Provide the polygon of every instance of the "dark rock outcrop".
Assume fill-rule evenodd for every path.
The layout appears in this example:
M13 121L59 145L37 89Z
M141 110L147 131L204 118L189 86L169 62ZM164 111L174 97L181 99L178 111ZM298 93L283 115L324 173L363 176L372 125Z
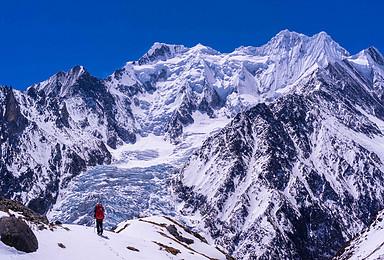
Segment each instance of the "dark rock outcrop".
M32 230L30 228L23 220L13 217L4 217L0 219L0 231L1 241L5 244L9 246L13 247L20 251L28 253L37 251L38 247L38 241Z
M0 99L0 131L1 133L0 137L0 141L3 142L7 139L14 139L14 136L24 130L28 123L28 121L21 113L20 109L20 105L17 101L13 92L12 87L8 88L6 87L0 86L0 95L4 96L3 100Z
M2 197L0 197L0 211L9 212L9 210L11 210L15 212L17 212L23 215L23 219L30 222L37 224L41 223L45 224L49 224L48 220L46 216L42 216L29 208L20 203L20 202Z

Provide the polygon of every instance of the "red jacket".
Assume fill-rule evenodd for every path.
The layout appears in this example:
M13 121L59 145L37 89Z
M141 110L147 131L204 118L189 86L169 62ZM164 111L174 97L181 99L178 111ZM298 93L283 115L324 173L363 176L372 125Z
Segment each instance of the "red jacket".
M104 219L104 210L102 205L101 204L97 204L96 208L95 206L94 214L95 212L94 217L97 219Z

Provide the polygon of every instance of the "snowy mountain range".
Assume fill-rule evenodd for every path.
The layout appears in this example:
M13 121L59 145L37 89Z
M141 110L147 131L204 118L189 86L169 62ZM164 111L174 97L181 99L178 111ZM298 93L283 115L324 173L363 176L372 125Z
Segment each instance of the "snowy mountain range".
M376 48L371 47L352 56L323 31L311 37L285 30L260 47L241 47L230 53L222 53L200 44L194 47L157 43L138 61L129 62L106 79L96 79L79 65L67 72L60 72L43 82L31 86L24 92L0 86L0 125L1 195L19 200L40 213L72 223L86 224L93 221L87 212L101 195L109 204L114 224L129 218L153 213L172 214L209 235L210 239L238 258L329 259L350 239L370 222L377 211L383 209L384 111L384 58ZM171 178L172 190L167 190Z

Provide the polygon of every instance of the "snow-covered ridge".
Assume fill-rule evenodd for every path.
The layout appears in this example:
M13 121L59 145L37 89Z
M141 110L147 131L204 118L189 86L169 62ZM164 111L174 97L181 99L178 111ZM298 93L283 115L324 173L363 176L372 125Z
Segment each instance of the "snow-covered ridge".
M26 221L37 237L39 246L36 252L30 253L21 252L0 242L0 259L52 259L53 255L56 259L63 259L67 258L74 259L151 259L229 259L225 253L208 244L205 239L198 234L186 228L169 218L161 217L149 217L138 219L125 221L114 227L113 231L104 230L103 235L100 236L95 233L94 227L89 227L77 225L55 224L48 225L41 223L35 223ZM7 217L11 214L19 217L24 218L21 212L16 212L10 211L11 213L0 211L0 218Z
M281 95L296 91L302 80L318 69L326 67L330 63L339 62L349 57L349 53L333 40L324 31L311 37L286 30L281 32L265 45L260 47L241 47L230 53L221 53L200 44L192 48L176 45L171 45L156 43L142 59L148 60L157 51L158 55L149 62L128 62L126 66L116 72L107 79L106 83L110 91L122 99L126 99L126 95L135 97L130 99L132 111L136 115L137 129L144 136L151 132L157 135L163 135L165 130L172 140L180 139L184 127L193 123L190 112L197 110L216 118L231 117L261 102L270 101ZM172 130L167 126L158 127L160 123L173 124Z
M60 71L51 77L47 80L37 84L31 86L30 88L34 88L38 91L44 91L46 95L51 94L60 96L64 96L68 94L69 88L76 84L76 81L84 74L90 75L82 66L77 65L67 72Z
M159 61L160 60L166 60L170 58L174 58L177 54L181 54L189 49L187 48L182 45L174 45L156 42L150 49L149 51L140 58L138 62L140 65L147 64Z
M337 255L332 259L337 260L350 260L357 259L355 260L364 259L369 260L380 259L384 259L384 245L383 241L384 237L384 211L380 211L372 221L370 225L359 233L340 250Z

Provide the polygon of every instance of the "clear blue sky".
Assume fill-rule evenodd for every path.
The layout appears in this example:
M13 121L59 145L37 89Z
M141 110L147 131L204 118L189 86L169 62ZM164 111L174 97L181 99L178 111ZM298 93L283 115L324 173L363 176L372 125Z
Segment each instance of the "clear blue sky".
M199 43L209 46L221 52L230 52L241 45L261 46L280 31L286 29L311 36L321 31L326 31L331 37L352 54L371 46L375 46L384 54L384 1L378 0L345 1L341 0L269 0L257 1L253 0L211 1L207 0L181 1L169 1L165 0L155 1L136 0L114 1L90 1L74 0L58 1L22 0L18 1L0 0L0 85L11 85L16 89L23 90L34 83L45 80L60 70L67 71L75 65L82 65L94 76L104 78L123 66L127 61L138 60L156 41L174 44L180 44L191 47Z

